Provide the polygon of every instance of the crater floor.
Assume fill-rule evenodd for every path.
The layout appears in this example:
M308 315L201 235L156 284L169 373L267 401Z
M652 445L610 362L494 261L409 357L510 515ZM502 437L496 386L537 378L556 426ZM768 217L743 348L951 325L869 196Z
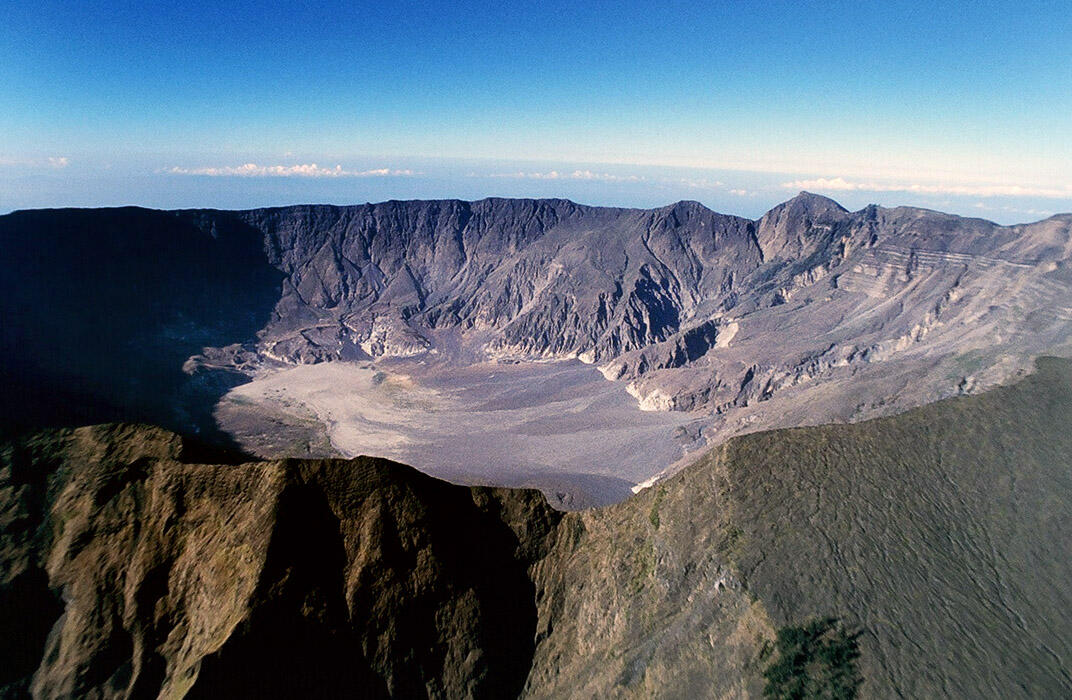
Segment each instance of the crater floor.
M432 475L461 483L541 487L559 506L576 507L620 501L629 495L632 487L681 459L690 448L700 447L698 417L687 413L642 411L621 382L608 382L595 367L573 360L547 362L485 363L463 368L435 368L413 361L390 364L336 362L297 366L272 372L228 392L216 407L216 419L246 450L263 457L286 456L375 455L409 463Z

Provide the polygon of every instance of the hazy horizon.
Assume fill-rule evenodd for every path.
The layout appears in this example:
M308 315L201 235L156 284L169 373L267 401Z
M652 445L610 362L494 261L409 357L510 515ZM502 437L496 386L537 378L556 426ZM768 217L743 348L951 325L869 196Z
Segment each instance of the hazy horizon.
M393 200L460 199L470 201L493 197L518 198L562 198L593 206L655 208L683 200L695 200L716 211L755 219L803 190L823 195L854 211L873 203L884 207L915 206L1007 224L1025 223L1072 211L1072 203L1035 196L1006 197L887 185L885 190L862 188L853 180L798 174L670 168L645 168L615 164L426 160L405 159L400 167L372 167L373 160L359 161L357 166L315 164L318 171L302 173L303 166L291 166L289 172L270 172L264 165L244 164L222 172L158 172L136 175L81 176L54 172L28 182L0 176L0 215L23 209L138 206L160 209L209 208L234 210L302 204L350 205Z
M390 199L504 196L558 196L594 204L647 207L693 198L716 210L754 217L803 188L832 197L851 208L870 203L921 206L1013 224L1072 210L1072 57L1067 47L1072 15L1061 3L827 3L819 8L786 1L702 7L687 3L513 3L320 3L286 6L260 1L220 5L202 1L171 6L93 0L75 5L46 0L9 7L0 40L0 211L40 207L121 205L242 208L303 202L349 203Z

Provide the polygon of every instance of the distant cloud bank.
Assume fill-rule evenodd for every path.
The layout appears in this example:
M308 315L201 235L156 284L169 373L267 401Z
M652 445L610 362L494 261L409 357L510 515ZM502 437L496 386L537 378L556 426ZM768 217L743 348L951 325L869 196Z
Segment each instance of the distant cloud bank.
M971 185L880 183L847 180L841 177L797 180L783 183L782 187L788 190L887 192L907 192L924 194L957 195L976 197L1029 197L1063 199L1072 197L1072 186L1058 187L1042 187L1011 185Z
M411 176L417 174L413 170L382 168L357 171L343 169L340 164L332 168L321 167L315 163L291 165L271 165L263 166L253 163L247 163L239 166L191 168L173 167L164 171L169 174L180 175L193 175L223 177L297 177L320 178L361 177L390 177Z
M617 175L609 173L602 173L589 170L575 170L571 172L562 172L554 170L543 172L524 172L520 171L511 173L492 173L490 177L501 178L547 180L581 180L615 182L641 182L646 180L644 176L630 175Z
M356 201L453 198L475 200L490 196L525 197L561 197L599 206L655 207L683 199L700 201L715 210L754 218L801 190L824 193L851 209L875 203L885 206L918 206L969 216L987 216L1008 225L1072 210L1072 182L1051 173L959 176L950 173L857 171L817 165L812 171L722 169L576 161L413 158L395 154L291 153L284 150L237 155L199 153L127 162L61 148L29 154L9 153L0 143L0 212L23 208L66 206L100 206L132 203L163 208L213 207L237 209L312 201L346 204Z

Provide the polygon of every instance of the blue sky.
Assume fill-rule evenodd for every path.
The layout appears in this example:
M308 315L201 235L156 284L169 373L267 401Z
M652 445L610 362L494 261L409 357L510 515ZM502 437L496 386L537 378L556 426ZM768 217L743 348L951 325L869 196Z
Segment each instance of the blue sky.
M241 207L309 201L351 202L412 197L565 196L593 203L650 206L688 197L736 214L756 215L800 189L824 192L853 208L870 202L923 205L1012 223L1072 208L1072 3L1062 2L556 2L234 2L86 2L11 3L0 26L0 210L43 206L124 204Z

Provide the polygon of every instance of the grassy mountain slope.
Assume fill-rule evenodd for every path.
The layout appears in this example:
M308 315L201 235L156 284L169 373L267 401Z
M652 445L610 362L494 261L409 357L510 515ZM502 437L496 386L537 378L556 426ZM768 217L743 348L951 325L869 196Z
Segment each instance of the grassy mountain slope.
M647 696L654 688L668 688L667 697L702 692L705 683L720 694L735 691L720 673L731 658L754 685L758 662L747 655L762 647L762 620L777 629L830 615L860 634L862 694L868 697L1058 697L1072 693L1072 544L1068 537L1072 516L1072 362L1044 358L1034 374L1015 385L972 397L953 398L896 416L860 423L757 433L728 441L674 478L617 507L568 516L562 524L581 533L571 552L557 547L553 564L545 560L551 610L557 604L563 613L542 618L555 632L539 648L531 685L545 682L562 691L581 677L592 689L621 683L621 695ZM587 653L569 655L577 644Z
M383 460L302 460L210 465L172 433L142 426L107 426L45 433L7 443L0 451L0 615L4 650L0 679L7 693L197 696L240 692L419 697L756 697L776 668L787 687L861 675L861 697L1057 697L1072 694L1072 559L1068 537L1072 495L1072 362L1042 359L1035 374L1012 386L941 402L892 417L857 424L773 431L732 439L675 477L615 507L564 515L550 510L537 492L455 487ZM845 667L823 671L814 658L793 664L794 648L841 648L806 636L834 617L859 648L859 659L842 650Z

